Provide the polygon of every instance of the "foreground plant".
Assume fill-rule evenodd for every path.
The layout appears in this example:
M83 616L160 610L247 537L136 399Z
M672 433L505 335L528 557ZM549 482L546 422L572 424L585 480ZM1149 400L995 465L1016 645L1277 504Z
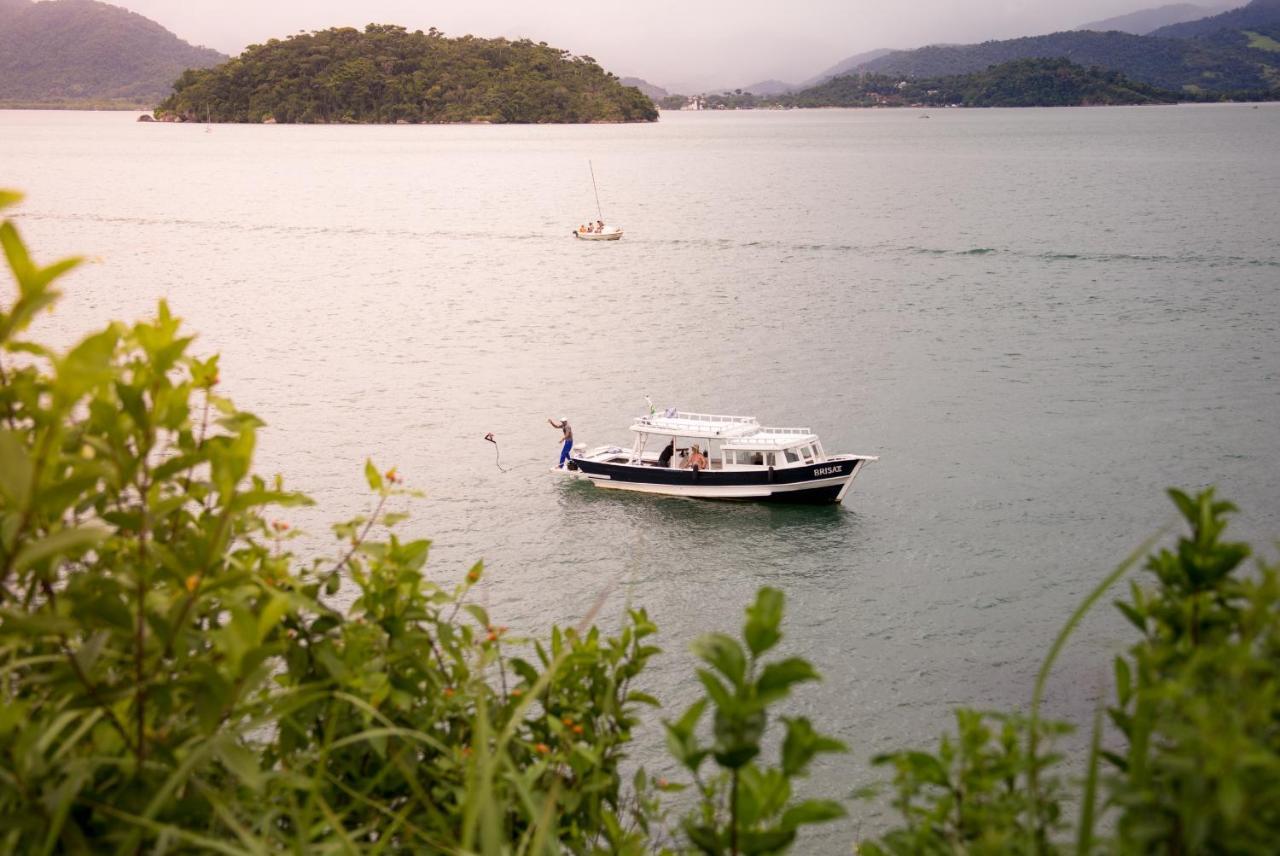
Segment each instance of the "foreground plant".
M1189 530L1174 547L1151 554L1145 566L1156 584L1130 583L1130 599L1115 605L1142 636L1126 655L1115 657L1116 704L1106 710L1121 739L1120 749L1105 749L1099 721L1095 725L1083 788L1076 798L1080 812L1071 846L1060 835L1064 791L1059 778L1045 775L1060 758L1044 751L1046 739L1066 727L1037 719L1045 679L1060 648L1086 611L1150 548L1153 538L1100 583L1070 619L1047 658L1036 687L1030 717L958 711L959 737L944 737L939 752L901 751L876 760L895 766L896 801L905 823L861 848L865 853L1094 853L1270 853L1280 837L1280 569L1261 561L1249 576L1242 572L1250 547L1221 539L1234 505L1217 500L1211 488L1193 496L1175 489L1168 492ZM1101 761L1111 766L1110 775L1100 775ZM1112 831L1098 831L1105 816Z
M630 687L656 649L645 641L655 630L643 610L632 611L619 635L608 637L584 623L531 648L466 599L483 571L478 564L453 588L424 577L429 542L399 539L390 529L404 517L386 508L404 492L398 474L365 467L375 504L372 514L334 527L341 547L334 560L303 564L288 551L292 528L266 513L310 501L250 472L258 420L216 394L218 362L189 355L190 340L163 303L155 320L128 327L114 324L60 354L23 337L38 312L58 299L54 283L76 260L40 267L33 262L12 223L4 222L0 236L19 294L0 314L0 822L0 851L344 849L539 853L637 849L656 810L642 778L638 795L625 794L619 770L639 706L656 702ZM359 594L348 610L329 605L340 589L354 584Z
M726 634L710 633L694 642L693 652L711 668L697 670L705 692L677 721L666 723L669 750L693 777L700 803L681 823L688 841L703 854L774 854L788 849L803 826L844 817L845 809L832 800L792 801L793 782L804 775L818 753L845 752L844 744L816 732L808 719L782 717L783 734L776 766L758 763L772 708L787 697L795 684L820 679L812 665L802 658L792 657L765 663L762 659L782 639L783 593L765 586L749 608L742 632L743 644ZM698 723L709 707L712 712L712 743L704 744L698 735ZM709 758L713 763L709 774L702 769Z

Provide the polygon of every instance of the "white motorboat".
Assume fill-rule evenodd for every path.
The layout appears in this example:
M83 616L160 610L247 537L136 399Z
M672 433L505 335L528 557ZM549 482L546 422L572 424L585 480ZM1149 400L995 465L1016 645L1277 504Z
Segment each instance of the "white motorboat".
M585 475L595 487L708 499L814 503L842 502L856 476L866 464L878 460L877 456L854 454L827 455L817 435L807 427L764 427L754 417L705 414L670 410L636 418L630 428L636 437L630 448L614 445L588 449L576 445L566 466L571 473ZM689 453L694 445L706 456L707 466L690 466L680 452Z
M604 241L612 241L621 239L623 235L623 230L619 227L607 227L602 231L598 232L576 229L572 232L575 237L583 240Z

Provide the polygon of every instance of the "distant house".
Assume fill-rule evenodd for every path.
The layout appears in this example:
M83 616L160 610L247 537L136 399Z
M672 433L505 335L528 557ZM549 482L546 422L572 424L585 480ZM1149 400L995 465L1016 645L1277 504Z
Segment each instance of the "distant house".
M707 108L705 102L701 96L690 96L687 100L684 106L679 109L684 110L703 110Z

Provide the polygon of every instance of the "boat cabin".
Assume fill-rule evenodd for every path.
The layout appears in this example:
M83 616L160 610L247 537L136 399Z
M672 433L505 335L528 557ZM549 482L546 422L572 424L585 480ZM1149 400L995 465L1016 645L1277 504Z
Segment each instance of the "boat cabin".
M630 452L618 449L608 462L659 467L665 447L670 444L674 452L664 467L679 470L693 446L697 446L708 461L707 471L753 471L810 465L825 461L826 457L819 439L809 428L761 426L754 417L705 414L670 410L662 414L653 414L637 418L630 428L637 436Z

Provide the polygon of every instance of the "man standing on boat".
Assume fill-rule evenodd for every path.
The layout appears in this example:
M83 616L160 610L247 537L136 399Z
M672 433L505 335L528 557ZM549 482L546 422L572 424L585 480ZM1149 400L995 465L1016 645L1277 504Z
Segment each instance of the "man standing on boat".
M563 433L563 444L558 466L560 468L564 467L572 449L573 443L573 435L571 427L567 418L562 416L558 423L553 419L548 419L549 424L555 428L561 429Z

